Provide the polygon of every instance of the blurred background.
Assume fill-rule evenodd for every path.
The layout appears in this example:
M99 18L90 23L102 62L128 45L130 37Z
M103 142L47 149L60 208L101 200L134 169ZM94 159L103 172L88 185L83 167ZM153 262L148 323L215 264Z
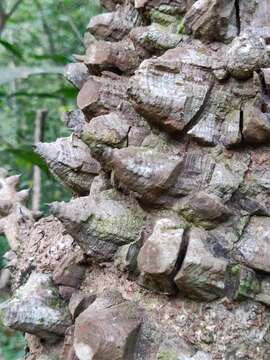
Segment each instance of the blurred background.
M45 164L32 150L32 146L35 141L35 133L46 142L54 141L59 137L70 135L62 121L64 113L75 108L76 90L65 81L62 75L65 64L73 61L73 54L84 54L84 33L91 16L101 12L101 8L96 0L0 0L0 167L4 167L12 174L21 174L21 188L33 188L33 181L35 170L39 169L41 175L40 210L47 212L46 203L69 198L70 194L50 175ZM22 359L24 352L24 342L23 335L3 328L0 319L0 360L11 360ZM5 263L2 256L9 249L5 238L0 236L0 269L4 269ZM0 302L5 300L9 296L8 292L0 291Z

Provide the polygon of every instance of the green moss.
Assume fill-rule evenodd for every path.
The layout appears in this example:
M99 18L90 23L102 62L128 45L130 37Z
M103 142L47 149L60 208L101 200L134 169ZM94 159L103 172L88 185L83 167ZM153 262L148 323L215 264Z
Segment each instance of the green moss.
M232 275L237 275L238 277L241 271L241 267L238 263L237 265L233 265L231 268L231 271Z
M63 299L60 297L58 292L56 288L55 287L54 283L51 280L49 286L52 293L52 294L49 300L47 305L52 308L56 310L60 310L64 308L65 308L66 305Z
M237 300L243 300L247 298L253 299L260 291L260 283L254 271L243 266L239 264L234 264L230 266L228 276L228 283L233 290L234 288L233 298Z
M177 33L179 34L183 34L185 33L184 18L185 17L183 17L179 19L179 23L177 27Z
M162 12L166 14L175 15L175 8L169 5L163 4L158 7L158 11Z
M184 23L184 17L183 17L179 15L171 15L165 12L154 9L150 12L150 16L152 23L155 23L165 27L169 28L170 31L177 34L184 34L185 30Z
M178 360L178 356L175 352L168 350L163 351L159 352L157 356L157 360Z
M53 296L50 300L49 306L54 309L57 310L63 309L65 305L63 301L60 297L55 295L56 296Z
M102 199L99 204L101 210L96 213L92 213L85 222L85 226L87 227L87 231L93 239L95 238L101 241L110 241L121 244L132 242L137 240L140 236L141 231L145 218L145 214L137 207L136 203L127 203L125 198L124 198L114 190L103 191L101 195ZM115 210L111 213L110 208ZM107 216L103 215L107 213Z
M257 294L260 290L260 286L258 280L250 276L248 276L248 277L242 280L239 287L239 294L237 294L241 297L246 297L253 298L255 294Z
M172 24L176 23L176 18L170 15L164 13L154 9L152 11L151 9L150 15L151 21L159 24L164 26L168 26Z
M190 226L201 227L207 230L211 230L211 229L215 228L216 225L214 220L212 221L210 221L203 219L198 215L193 213L193 211L189 209L185 209L181 210L179 215L183 217L185 220Z

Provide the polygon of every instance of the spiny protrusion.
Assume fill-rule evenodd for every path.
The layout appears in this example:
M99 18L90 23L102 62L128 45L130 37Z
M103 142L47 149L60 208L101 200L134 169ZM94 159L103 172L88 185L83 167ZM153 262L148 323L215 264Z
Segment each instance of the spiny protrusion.
M106 76L99 77L95 76L90 76L80 91L77 98L77 104L80 110L82 110L88 121L93 117L108 113L112 110L116 110L122 101L126 100L127 96L127 79L112 73L106 73Z
M20 175L8 176L8 174L5 170L1 169L0 170L0 233L6 236L12 250L16 250L20 244L24 242L26 237L32 226L34 221L32 212L26 208L25 204L29 196L30 190L28 189L17 191L17 187L20 179Z
M108 161L116 177L124 188L134 191L143 201L154 201L159 197L161 193L165 191L174 184L182 164L182 158L179 156L168 155L154 150L141 147L129 147L122 149L114 149L108 157Z
M87 30L97 38L102 40L117 41L122 40L134 27L142 25L143 21L141 16L138 11L131 5L120 7L114 12L99 14L99 15L92 17L88 25Z
M85 252L96 260L111 259L119 246L129 243L140 238L145 218L145 214L135 201L131 198L123 195L113 190L109 190L101 192L94 197L83 197L71 200L69 203L53 203L51 209L56 216L60 219L74 238Z
M70 137L59 139L53 143L38 143L36 146L36 151L44 158L52 172L67 186L76 193L83 195L89 194L91 184L94 178L98 173L100 169L100 165L96 160L92 158L88 148L76 135L71 135Z

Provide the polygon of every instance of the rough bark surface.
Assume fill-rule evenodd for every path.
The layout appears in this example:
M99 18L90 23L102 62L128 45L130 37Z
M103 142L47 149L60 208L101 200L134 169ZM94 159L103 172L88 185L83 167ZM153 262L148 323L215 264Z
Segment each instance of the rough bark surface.
M23 204L26 193L14 191L19 178L9 177L2 170L0 180L0 231L6 234L13 250L6 255L13 275L12 284L16 292L11 300L2 306L2 316L8 326L27 332L28 349L27 360L57 359L66 360L222 360L248 359L265 360L270 359L270 192L270 47L270 0L141 0L129 1L103 0L102 4L109 11L91 19L86 31L94 36L80 62L67 66L66 77L79 91L77 101L78 109L66 114L66 124L73 134L52 144L37 144L37 150L47 162L53 173L77 195L67 203L52 203L52 215L35 222L32 214Z

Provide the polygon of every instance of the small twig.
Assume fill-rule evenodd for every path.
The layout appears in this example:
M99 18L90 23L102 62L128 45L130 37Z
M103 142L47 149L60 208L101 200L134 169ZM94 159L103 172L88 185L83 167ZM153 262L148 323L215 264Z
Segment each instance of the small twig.
M3 2L0 2L0 12L1 14L5 14L6 16L5 10L3 4Z
M3 5L2 0L0 0L0 36L4 29L9 18L12 16L19 6L23 1L24 0L17 0L14 4L9 12L7 14L6 12Z
M34 0L38 10L39 10L43 27L45 33L47 37L49 45L49 50L51 54L55 54L56 52L55 45L54 47L54 42L51 30L47 22L44 14L43 9L39 1L40 0Z
M33 182L32 203L32 208L33 212L37 212L39 211L41 196L41 171L39 167L38 166L34 166L33 171ZM36 144L41 141L43 140L44 132L44 127L46 116L47 118L48 110L46 109L41 109L43 110L38 110L37 113L35 121L35 127L34 144Z
M65 15L67 19L67 23L69 24L71 29L75 35L82 45L84 45L83 38L80 31L79 30L76 25L73 21L71 17L68 15L64 4L61 0L59 5L62 11Z
M71 18L68 17L68 20L67 20L73 32L76 36L79 41L80 41L82 45L84 45L83 38L81 35L80 31L79 30Z
M11 9L7 14L7 18L10 18L17 9L19 6L23 1L24 0L17 0L14 4Z

